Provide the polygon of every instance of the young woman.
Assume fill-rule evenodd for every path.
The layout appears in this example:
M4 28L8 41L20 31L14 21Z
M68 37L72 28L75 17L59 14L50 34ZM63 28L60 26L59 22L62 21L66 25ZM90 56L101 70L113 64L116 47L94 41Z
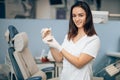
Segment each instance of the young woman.
M71 8L70 15L69 28L68 33L65 37L63 44L61 45L57 42L53 36L49 35L44 38L43 37L43 42L47 44L50 48L52 55L57 62L63 62L63 69L60 78L60 80L92 80L92 68L93 62L96 57L100 47L100 40L95 31L92 16L91 11L87 3L86 3L82 1L77 1ZM46 31L44 28L42 31L42 36L44 36ZM48 40L51 39L51 41Z

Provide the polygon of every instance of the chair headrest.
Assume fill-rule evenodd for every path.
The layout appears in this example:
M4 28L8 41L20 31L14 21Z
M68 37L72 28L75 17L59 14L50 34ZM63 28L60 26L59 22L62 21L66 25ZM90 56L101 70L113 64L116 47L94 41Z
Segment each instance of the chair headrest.
M13 38L14 42L14 46L16 51L20 52L24 50L26 47L27 49L28 43L28 38L26 33L24 32L22 32L20 33L14 36L16 37Z
M8 43L11 41L12 41L12 40L17 33L18 35L18 32L16 28L12 25L11 25L9 26L8 27L8 28L6 32L5 33L5 38Z
M18 30L12 25L11 24L8 28L10 35L10 40L13 39L16 34L18 34Z

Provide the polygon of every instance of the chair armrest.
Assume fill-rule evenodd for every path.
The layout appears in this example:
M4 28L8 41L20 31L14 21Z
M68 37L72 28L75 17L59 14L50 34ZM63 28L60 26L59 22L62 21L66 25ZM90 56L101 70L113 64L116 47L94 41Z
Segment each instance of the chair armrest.
M34 77L31 77L25 80L42 80L42 77L38 76Z
M44 72L48 72L56 69L53 67L48 67L46 68L40 69Z

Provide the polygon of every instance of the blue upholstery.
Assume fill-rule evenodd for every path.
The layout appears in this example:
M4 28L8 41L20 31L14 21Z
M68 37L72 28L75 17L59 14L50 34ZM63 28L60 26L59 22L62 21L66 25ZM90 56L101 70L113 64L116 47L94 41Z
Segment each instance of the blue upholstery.
M34 77L31 77L25 80L42 80L42 77L38 76Z
M15 35L19 33L17 29L12 25L10 25L9 27L8 25L9 35L9 42L8 43L13 39Z
M41 70L45 72L50 71L56 69L53 67L46 67L48 68L44 68Z
M14 38L15 35L19 33L17 29L12 25L11 24L8 28L8 29L10 33L10 39Z
M17 63L13 55L13 54L15 50L13 47L11 47L8 49L9 57L10 58L14 71L16 76L18 80L24 80L23 76L18 65L17 64Z

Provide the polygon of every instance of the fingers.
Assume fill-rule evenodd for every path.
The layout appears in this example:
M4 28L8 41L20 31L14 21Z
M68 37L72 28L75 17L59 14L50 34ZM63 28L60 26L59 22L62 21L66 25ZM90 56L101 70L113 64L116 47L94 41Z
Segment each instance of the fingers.
M51 35L51 28L45 28L41 30L41 33L43 40L46 36Z
M44 43L49 44L47 43L52 42L54 37L52 36L48 36L46 37L43 39L42 39Z

